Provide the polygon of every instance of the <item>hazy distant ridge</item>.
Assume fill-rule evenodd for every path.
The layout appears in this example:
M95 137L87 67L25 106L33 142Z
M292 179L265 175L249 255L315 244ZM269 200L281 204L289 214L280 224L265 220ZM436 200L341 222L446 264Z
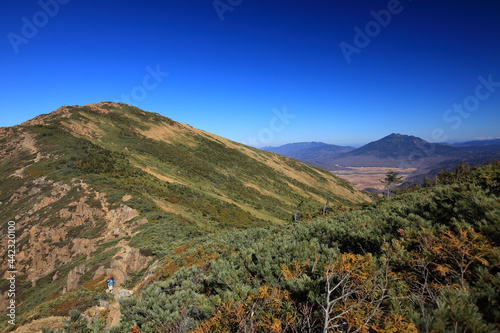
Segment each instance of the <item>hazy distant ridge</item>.
M328 165L329 161L340 155L351 151L355 149L354 147L329 144L318 142L303 142L299 143L292 143L277 147L264 147L262 149L293 158L312 165L324 168Z
M460 162L465 161L472 164L485 164L492 160L500 158L500 139L472 141L452 144L430 143L416 136L393 133L387 136L356 149L352 147L345 147L315 142L291 144L273 148L269 147L265 149L329 170L334 170L346 167L373 167L416 168L413 179L418 179L427 174L435 174L442 168L448 169Z

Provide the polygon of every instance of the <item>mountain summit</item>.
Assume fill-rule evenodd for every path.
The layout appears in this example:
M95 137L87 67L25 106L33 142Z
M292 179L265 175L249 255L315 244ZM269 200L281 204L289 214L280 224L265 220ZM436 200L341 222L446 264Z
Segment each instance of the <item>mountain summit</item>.
M393 133L376 141L367 144L349 153L344 154L343 156L356 156L365 154L367 155L371 155L382 158L391 158L410 157L412 154L416 156L418 151L429 150L429 154L443 155L447 156L459 151L453 147L440 144L430 143L418 137L410 135L406 135L395 133Z
M351 166L392 167L416 167L424 163L436 163L454 157L458 157L462 152L458 148L442 144L430 143L420 138L414 136L393 133L376 141L371 142L361 147L340 155L335 158L332 162L339 165Z
M15 221L17 233L17 281L22 287L22 303L18 307L18 322L22 322L33 316L68 314L67 304L81 309L94 305L95 292L107 276L115 276L117 291L135 288L142 275L153 270L150 265L172 251L177 241L231 229L285 224L310 218L321 213L326 203L333 209L341 209L366 201L367 197L347 182L326 171L306 165L289 158L243 145L162 116L120 103L102 102L83 106L64 106L53 112L41 115L20 125L0 129L0 211L4 219ZM6 270L7 260L2 260L1 267Z

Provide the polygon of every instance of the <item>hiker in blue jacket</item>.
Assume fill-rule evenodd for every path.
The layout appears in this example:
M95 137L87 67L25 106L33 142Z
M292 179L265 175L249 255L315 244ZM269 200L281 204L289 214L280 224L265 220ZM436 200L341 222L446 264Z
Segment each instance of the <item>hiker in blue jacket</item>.
M114 284L115 281L113 277L112 276L108 278L106 282L107 282L108 287L108 291L110 294L113 290Z

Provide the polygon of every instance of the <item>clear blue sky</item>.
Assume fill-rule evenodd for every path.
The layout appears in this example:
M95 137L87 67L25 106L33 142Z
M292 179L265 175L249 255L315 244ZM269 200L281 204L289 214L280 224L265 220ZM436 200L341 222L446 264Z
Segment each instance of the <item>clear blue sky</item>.
M159 1L137 0L104 1L86 0L3 0L0 5L1 127L15 125L42 113L48 113L63 105L82 105L106 100L126 102L239 142L262 146L304 141L321 141L336 144L358 144L376 140L393 132L415 135L430 141L463 141L481 137L500 137L500 1L414 0L286 0L167 0Z

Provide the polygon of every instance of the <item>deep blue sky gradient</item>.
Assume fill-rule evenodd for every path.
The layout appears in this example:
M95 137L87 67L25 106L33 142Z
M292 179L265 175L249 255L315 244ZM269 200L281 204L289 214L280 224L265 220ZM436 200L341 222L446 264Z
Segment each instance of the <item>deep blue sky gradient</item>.
M63 105L80 105L104 101L125 101L122 95L130 95L131 104L239 142L261 146L303 141L321 141L336 144L360 144L375 140L394 132L419 136L430 141L464 141L482 137L500 137L500 84L480 89L482 98L472 111L452 112L454 103L474 102L479 76L500 83L500 1L401 0L388 25L375 32L368 45L352 55L349 64L339 45L343 42L355 46L355 27L365 30L366 24L374 20L371 11L380 12L398 1L360 0L298 0L280 1L220 0L232 9L224 12L221 20L212 0L119 1L63 0L54 16L39 14L43 9L38 0L4 0L0 6L1 126L15 125L42 113L48 113ZM38 20L38 32L16 45L12 41L14 35L24 38L23 25ZM162 73L158 83L148 76L156 68ZM275 115L285 111L290 116L284 121ZM57 0L40 0L49 5Z

